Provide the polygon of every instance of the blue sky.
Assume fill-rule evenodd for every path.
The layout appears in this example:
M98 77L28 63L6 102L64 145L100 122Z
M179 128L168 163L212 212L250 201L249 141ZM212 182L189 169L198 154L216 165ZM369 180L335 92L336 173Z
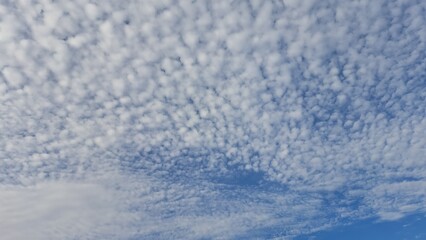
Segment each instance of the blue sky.
M396 221L377 221L377 219L371 219L359 221L348 226L338 227L308 235L301 236L295 239L315 239L319 240L324 239L345 239L349 240L354 239L380 239L397 240L422 239L426 239L425 227L426 229L426 219L424 214L417 214L408 216Z
M426 211L426 40L426 2L399 0L334 0L212 1L132 0L18 1L2 0L0 4L0 231L4 240L36 239L280 239L346 239L358 235L366 239L390 239L389 235L410 238L423 237L424 215Z

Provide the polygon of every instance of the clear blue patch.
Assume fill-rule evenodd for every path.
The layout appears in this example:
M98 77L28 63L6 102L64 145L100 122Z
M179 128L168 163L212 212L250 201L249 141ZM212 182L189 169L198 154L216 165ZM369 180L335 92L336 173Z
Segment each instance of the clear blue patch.
M396 221L377 222L377 220L371 219L358 222L351 225L338 227L336 228L308 235L297 237L296 240L301 240L305 239L314 240L339 240L343 239L348 240L357 240L361 239L366 240L403 240L426 239L426 215L420 214L412 215Z
M260 172L248 171L232 171L228 176L224 176L217 179L216 182L228 185L245 186L256 186L260 185L263 181L264 177L264 174Z

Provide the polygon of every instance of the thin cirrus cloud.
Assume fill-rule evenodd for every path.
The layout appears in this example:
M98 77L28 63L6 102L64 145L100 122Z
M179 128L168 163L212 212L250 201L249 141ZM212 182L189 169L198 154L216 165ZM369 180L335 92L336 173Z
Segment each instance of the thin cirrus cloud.
M425 213L426 144L425 95L426 4L421 1L218 1L71 1L0 1L0 230L7 239L97 239L116 239L289 238L371 217L393 221L412 213Z

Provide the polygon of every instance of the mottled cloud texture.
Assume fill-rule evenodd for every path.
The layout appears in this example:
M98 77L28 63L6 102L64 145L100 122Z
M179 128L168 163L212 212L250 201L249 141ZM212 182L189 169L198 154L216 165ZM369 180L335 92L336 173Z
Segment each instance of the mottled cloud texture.
M0 230L2 239L196 239L290 239L296 236L370 217L394 221L408 214L426 212L426 29L426 1L384 0L369 0L197 1L100 1L0 0Z

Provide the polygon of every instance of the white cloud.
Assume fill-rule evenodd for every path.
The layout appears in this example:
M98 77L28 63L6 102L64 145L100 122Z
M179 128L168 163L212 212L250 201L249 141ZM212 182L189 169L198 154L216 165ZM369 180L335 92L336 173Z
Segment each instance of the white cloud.
M70 239L74 237L90 238L98 235L113 234L112 229L116 227L111 224L119 219L123 220L122 215L119 208L122 203L118 202L118 196L114 196L114 193L109 191L102 186L88 183L72 183L68 182L54 181L26 187L7 187L5 186L0 189L1 203L0 211L1 215L0 224L3 239L17 240L30 238L35 239Z

